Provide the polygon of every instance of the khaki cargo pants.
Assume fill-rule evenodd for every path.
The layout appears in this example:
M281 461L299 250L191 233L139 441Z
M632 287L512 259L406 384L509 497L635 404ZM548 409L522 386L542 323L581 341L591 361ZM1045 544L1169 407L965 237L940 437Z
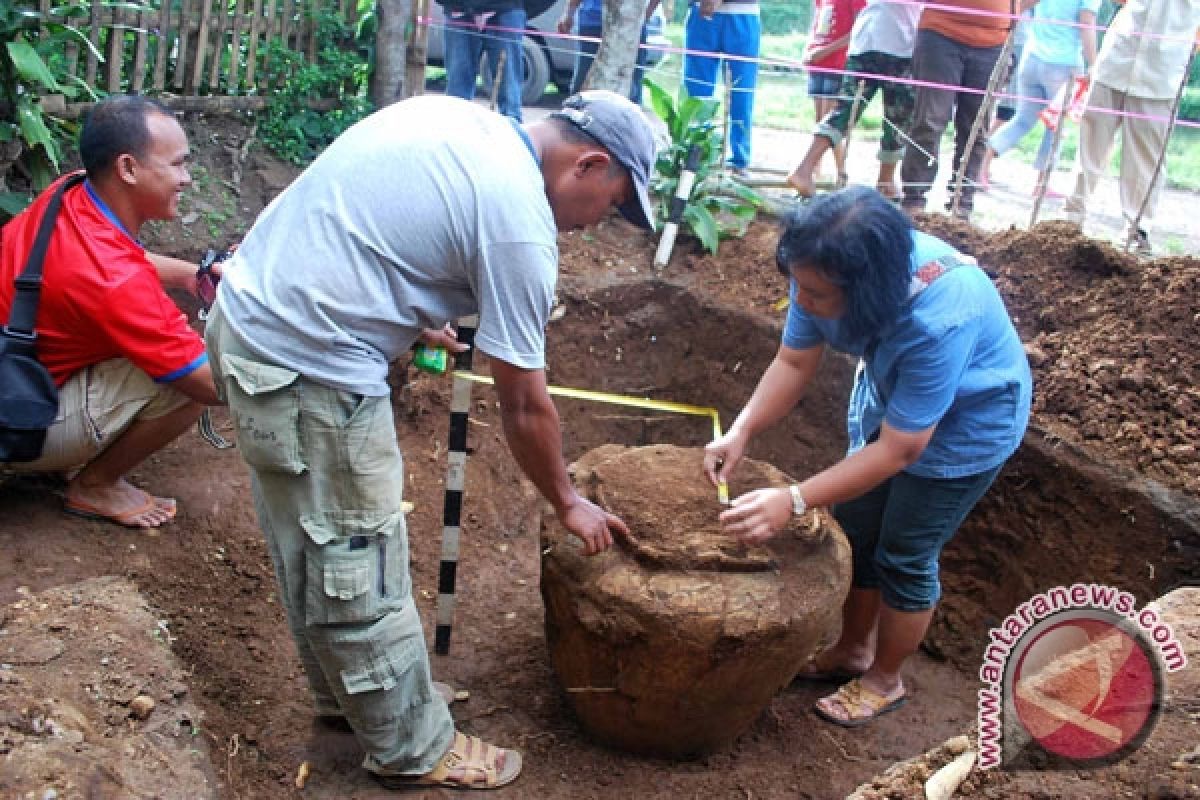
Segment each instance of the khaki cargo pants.
M325 387L255 356L234 336L217 307L207 322L206 340L214 374L236 421L238 448L250 468L257 514L269 548L288 620L320 714L344 714L366 752L365 768L381 774L422 774L431 770L451 744L454 726L444 700L433 690L423 630L411 597L406 526L402 512L403 462L396 440L389 398L365 397Z

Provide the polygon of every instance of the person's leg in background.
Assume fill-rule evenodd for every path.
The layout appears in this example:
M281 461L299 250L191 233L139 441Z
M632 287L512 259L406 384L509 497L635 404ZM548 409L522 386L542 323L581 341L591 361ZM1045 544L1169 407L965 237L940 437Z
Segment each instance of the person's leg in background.
M956 106L954 114L955 136L955 177L962 159L966 157L966 166L959 206L960 215L969 216L973 208L973 199L987 142L985 135L977 135L969 154L965 152L970 135L984 101L983 95L969 92L958 92L956 96ZM962 55L961 86L981 90L987 87L999 56L1002 51L1002 47L980 48L959 45ZM957 192L957 183L951 183L952 188Z
M699 55L695 53L718 53L720 40L716 18L706 19L700 15L698 4L690 7L685 25L685 49L689 51L684 57L684 87L689 96L700 98L711 98L715 91L721 59L718 55Z
M505 62L499 91L497 95L497 111L517 121L522 121L522 86L524 78L524 63L522 51L523 30L526 24L526 15L523 7L499 12L490 19L482 34L485 38L485 49L494 75L501 52L505 53Z
M461 18L447 17L444 32L444 62L446 70L446 95L470 100L475 97L478 71L484 41L468 15Z
M1145 224L1153 217L1159 196L1166 179L1166 163L1165 158L1156 178L1154 172L1166 140L1172 102L1164 99L1151 99L1127 96L1125 107L1133 116L1120 118L1122 144L1119 182L1122 211L1126 228L1126 236L1132 233L1141 253L1147 255L1151 252L1149 239L1144 229ZM1134 228L1144 201L1146 209Z
M903 204L905 210L912 212L925 210L926 196L937 174L941 138L953 112L955 101L955 92L919 85L916 90L909 141L902 160ZM928 30L918 30L912 62L914 80L957 85L962 72L962 56L956 43L941 34Z
M857 91L858 80L857 76L847 75L842 78L830 111L820 118L808 150L800 162L788 177L788 183L803 197L811 197L816 191L814 173L825 152L842 146L846 132L856 123L881 84L872 78L864 82L863 95L858 108L858 114L852 121L853 97ZM847 71L872 72L867 67L868 61L866 57L873 54L868 53L849 57L846 66Z
M756 89L761 36L761 22L758 14L716 14L725 27L722 33L722 51L742 58L728 60L732 84L731 89L729 142L731 151L730 164L736 170L745 170L751 162L751 143L752 139L754 94Z
M866 62L868 72L896 77L898 81L880 81L883 98L883 118L878 156L879 168L876 184L877 190L892 200L899 201L903 196L901 188L896 185L895 173L906 152L905 138L911 125L915 99L915 89L907 81L911 76L911 59L883 53L868 53L871 59Z
M594 38L595 42L584 39L577 40L578 49L570 89L571 95L580 92L599 48L599 40L603 31L602 27L589 26L577 26L577 34L582 37Z
M1074 173L1074 188L1064 207L1066 219L1082 227L1086 217L1086 205L1095 188L1106 173L1116 134L1125 117L1106 110L1125 111L1126 95L1112 89L1105 84L1093 81L1089 93L1084 114L1080 122L1079 142Z
M808 94L812 98L814 107L814 118L819 121L824 119L838 107L842 84L841 76L822 72L811 72L808 81ZM842 141L837 141L830 149L833 155L836 179L844 184L846 178L845 155Z

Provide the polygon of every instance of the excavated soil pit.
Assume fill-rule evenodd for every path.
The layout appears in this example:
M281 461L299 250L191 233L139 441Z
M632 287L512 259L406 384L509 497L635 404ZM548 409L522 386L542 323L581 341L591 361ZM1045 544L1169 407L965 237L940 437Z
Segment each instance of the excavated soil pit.
M1037 591L1080 581L1105 583L1126 589L1145 602L1172 587L1200 579L1193 553L1200 543L1200 516L1192 499L1118 465L1102 463L1093 454L1044 429L1035 421L1018 452L945 552L943 562L944 598L925 647L974 673L989 629ZM694 293L673 284L651 280L572 294L565 298L567 313L551 331L550 382L716 407L725 426L733 420L777 349L781 321L708 305ZM844 413L854 366L848 359L828 355L808 395L788 418L752 444L749 456L801 478L841 458L845 446ZM560 401L569 457L604 443L702 445L712 436L704 419Z

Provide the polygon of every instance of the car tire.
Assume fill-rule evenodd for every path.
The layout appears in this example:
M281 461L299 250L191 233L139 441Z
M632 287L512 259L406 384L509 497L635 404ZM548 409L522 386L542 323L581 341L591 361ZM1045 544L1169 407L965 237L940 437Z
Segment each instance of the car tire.
M524 67L524 72L521 90L521 105L533 105L541 100L551 79L551 68L545 52L537 41L526 35L522 40L522 52ZM491 63L486 61L484 69L484 85L490 88L493 82Z

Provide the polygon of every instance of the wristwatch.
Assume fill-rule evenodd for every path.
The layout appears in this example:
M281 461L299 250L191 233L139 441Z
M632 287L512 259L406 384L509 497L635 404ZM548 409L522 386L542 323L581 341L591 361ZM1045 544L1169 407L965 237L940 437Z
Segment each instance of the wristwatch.
M793 515L799 516L804 514L808 507L806 502L801 493L798 485L792 484L789 488L792 500L792 507Z

